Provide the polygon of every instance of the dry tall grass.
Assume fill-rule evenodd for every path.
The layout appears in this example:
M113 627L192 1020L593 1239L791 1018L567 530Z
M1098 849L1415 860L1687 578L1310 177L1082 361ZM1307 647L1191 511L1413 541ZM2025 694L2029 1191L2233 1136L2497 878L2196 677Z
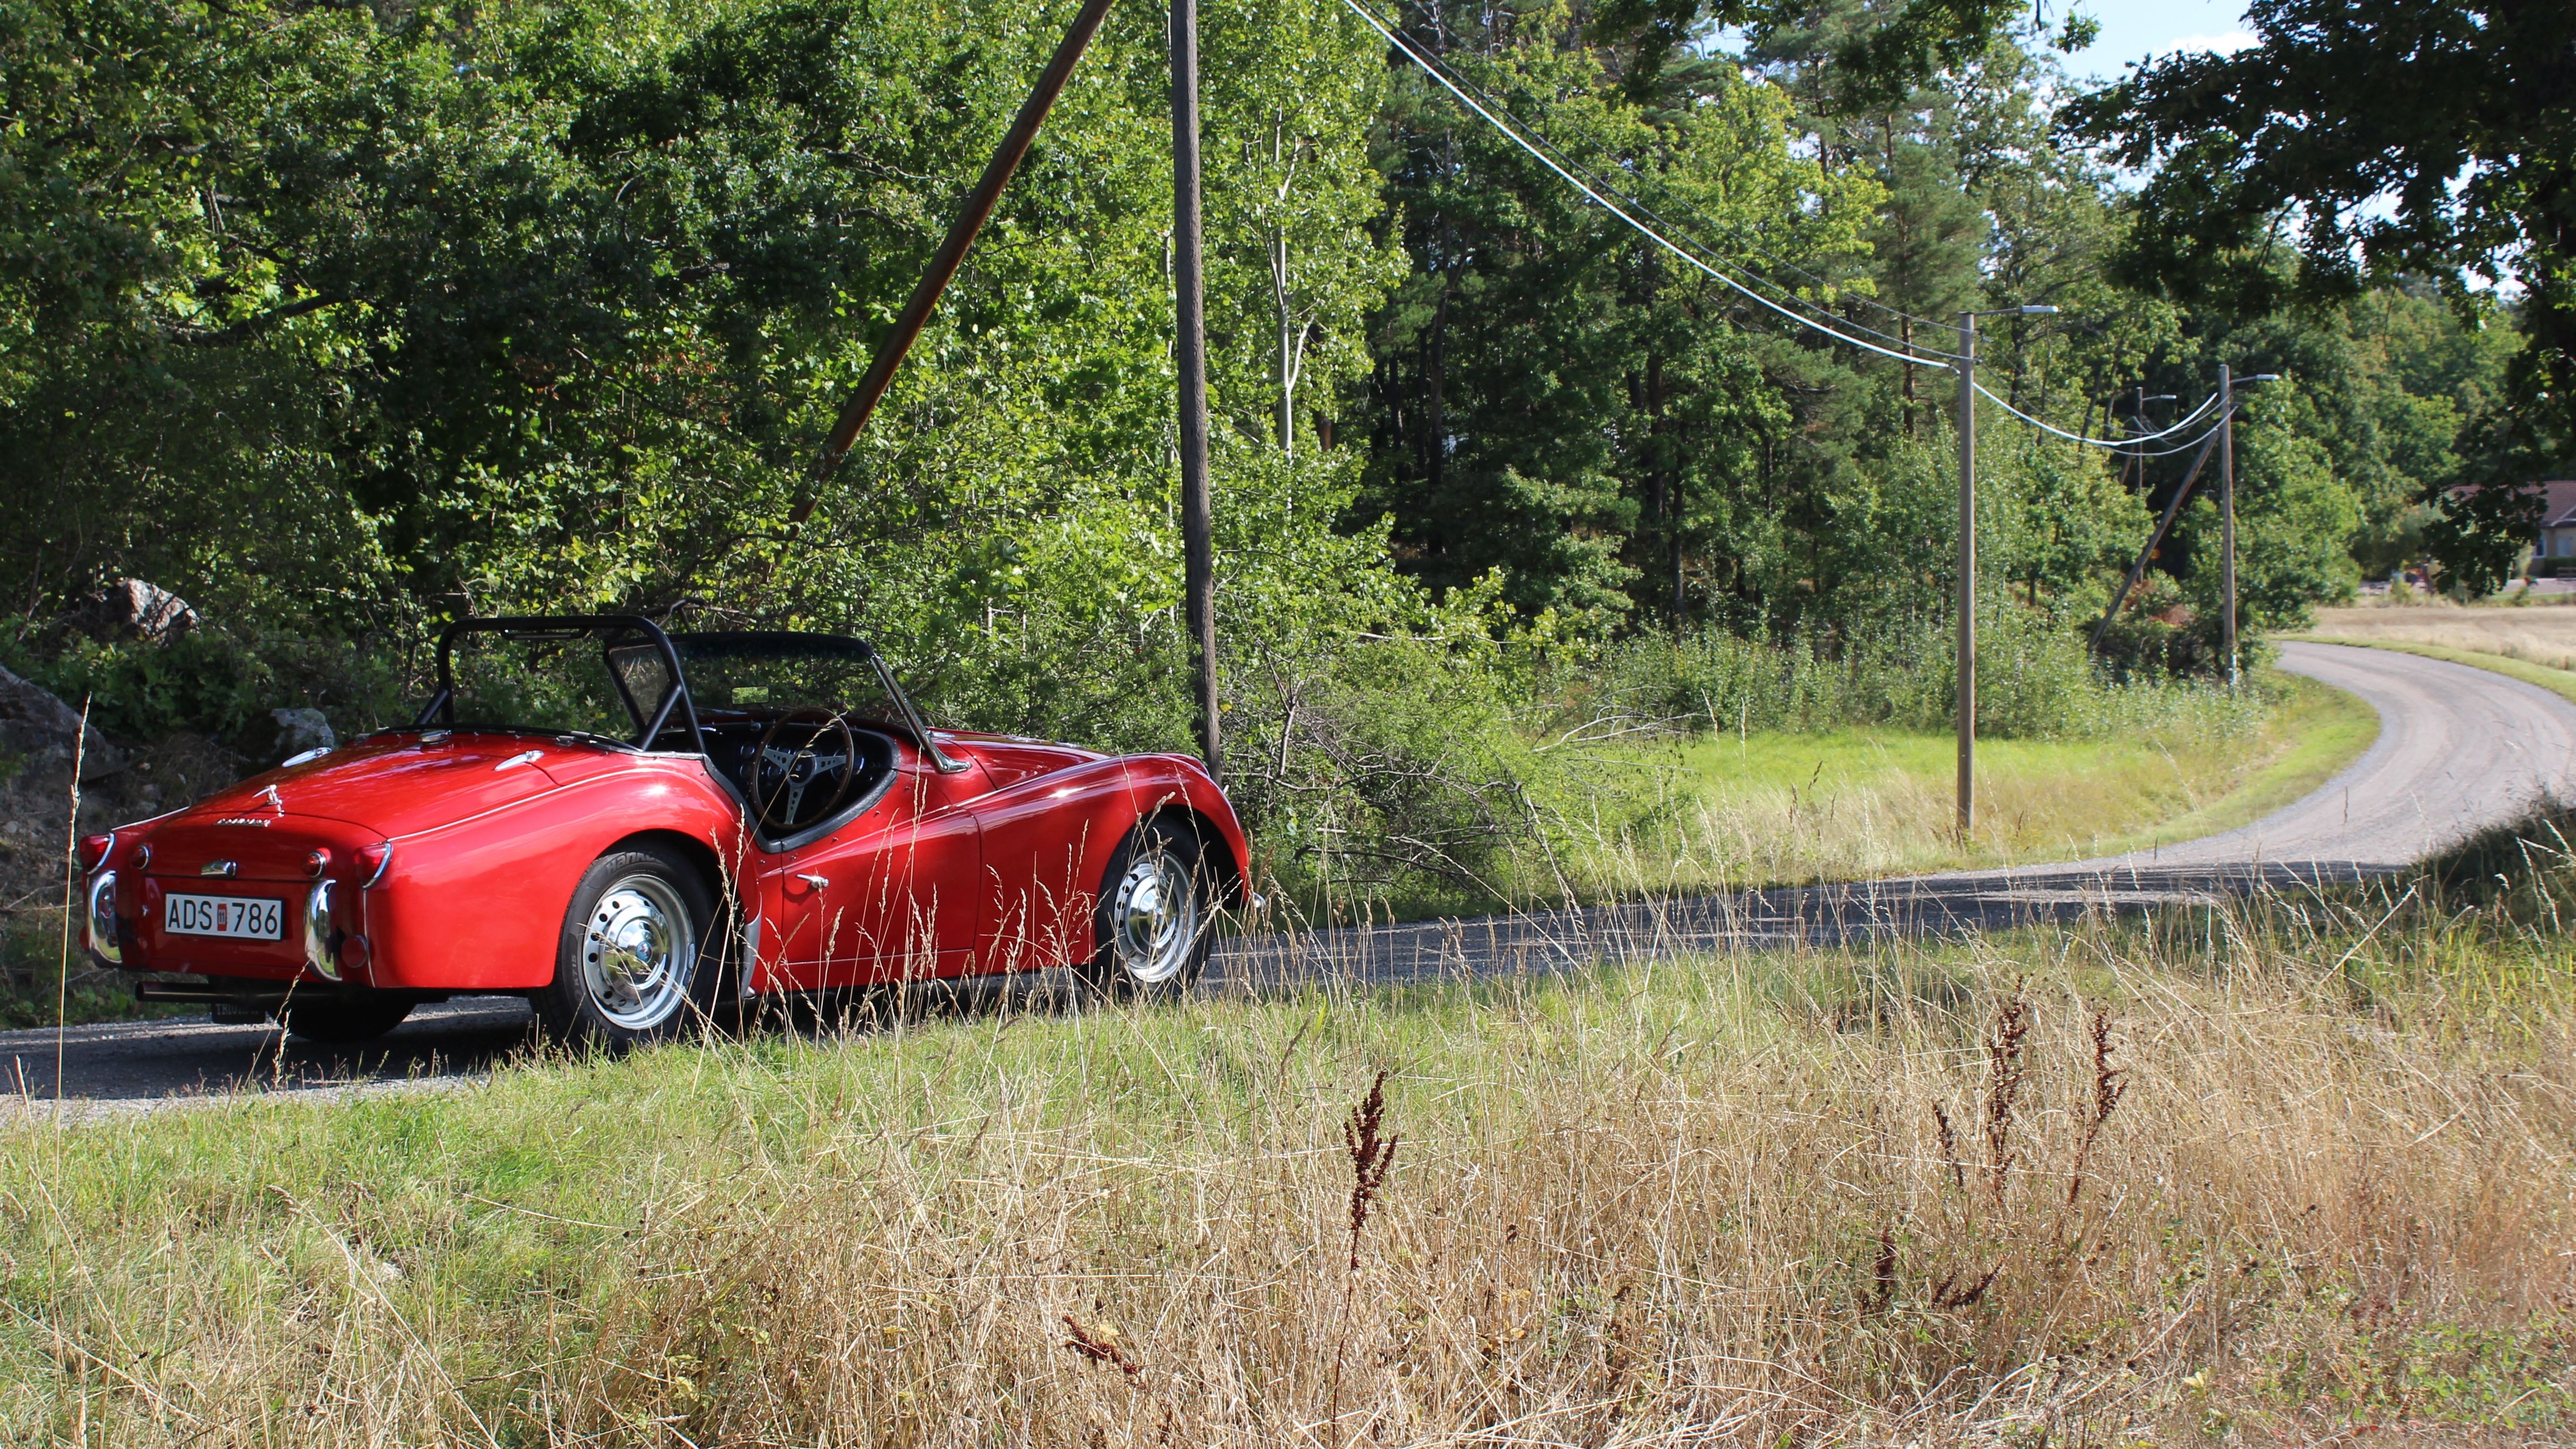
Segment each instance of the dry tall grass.
M2310 637L2421 644L2499 655L2558 669L2576 669L2576 607L2535 605L2530 607L2460 606L2435 600L2402 606L2374 605L2317 609Z
M2047 931L1976 948L1697 961L1584 980L1193 1003L1164 1011L919 1022L874 1038L671 1049L616 1064L534 1063L467 1091L315 1107L257 1102L0 1137L0 1438L85 1445L779 1445L2168 1443L2257 1431L2289 1441L2391 1425L2504 1444L2576 1437L2576 1073L2563 948L2457 915L2310 901L2126 927Z

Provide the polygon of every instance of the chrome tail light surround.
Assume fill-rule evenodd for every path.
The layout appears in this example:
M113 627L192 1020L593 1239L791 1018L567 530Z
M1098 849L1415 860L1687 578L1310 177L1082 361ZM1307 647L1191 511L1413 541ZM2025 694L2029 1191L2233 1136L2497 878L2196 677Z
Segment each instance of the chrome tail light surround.
M307 964L325 979L337 982L340 976L332 914L335 881L324 879L312 885L306 900L303 927L304 953Z
M122 964L121 946L119 942L116 900L117 872L103 869L89 883L86 900L86 932L88 948L96 958L111 966Z

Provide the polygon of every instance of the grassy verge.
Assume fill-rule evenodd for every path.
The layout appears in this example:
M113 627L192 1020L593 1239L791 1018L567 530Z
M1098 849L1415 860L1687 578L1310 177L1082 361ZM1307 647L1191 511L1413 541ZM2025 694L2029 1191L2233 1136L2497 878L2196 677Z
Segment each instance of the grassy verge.
M2398 639L2363 637L2345 634L2311 633L2277 636L2286 639L2381 649L2412 654L2482 668L2538 686L2576 702L2576 672L2489 650L2457 647Z
M2576 1429L2576 1202L2576 1019L2563 936L2508 929L2510 914L2309 901L2288 908L2009 937L1972 947L1706 960L1579 980L1192 1001L1167 1010L919 1022L876 1038L675 1047L612 1063L534 1062L462 1091L318 1104L255 1099L84 1127L0 1127L0 1440L92 1444L1180 1444L2310 1441L2387 1424L2447 1442L2564 1442Z
M2215 833L2249 822L2312 791L2366 749L2379 728L2374 711L2353 696L2296 676L2272 672L2262 680L2263 703L2204 728L2204 720L2092 737L1989 740L1979 744L1980 829L1967 849L1955 838L1955 741L1949 734L1882 728L1806 733L1703 734L1675 751L1633 757L1654 795L1571 818L1570 872L1629 893L1877 875L2086 858ZM1628 823L1605 828L1605 813Z

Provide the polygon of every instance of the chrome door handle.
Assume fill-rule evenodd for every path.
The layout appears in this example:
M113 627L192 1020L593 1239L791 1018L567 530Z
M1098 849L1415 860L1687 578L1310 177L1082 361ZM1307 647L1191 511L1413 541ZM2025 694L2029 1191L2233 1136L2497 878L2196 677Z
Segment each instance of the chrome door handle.
M827 888L830 883L828 878L819 874L797 873L794 878L818 890Z

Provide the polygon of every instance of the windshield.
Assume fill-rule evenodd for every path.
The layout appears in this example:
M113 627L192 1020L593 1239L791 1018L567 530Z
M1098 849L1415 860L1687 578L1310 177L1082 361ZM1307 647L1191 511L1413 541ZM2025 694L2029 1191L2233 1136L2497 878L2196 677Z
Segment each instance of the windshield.
M673 680L656 642L639 630L605 625L554 629L522 628L465 630L451 637L447 679L451 696L436 722L450 727L589 735L636 743L672 694Z
M700 720L706 724L777 717L789 711L818 710L910 731L908 712L894 695L872 649L856 640L827 636L753 631L672 635Z
M869 645L839 636L763 631L666 635L639 618L590 616L469 621L451 630L442 646L443 694L419 720L422 726L585 735L663 749L697 749L693 725L710 732L764 726L788 716L820 713L910 733L945 769L949 767Z

